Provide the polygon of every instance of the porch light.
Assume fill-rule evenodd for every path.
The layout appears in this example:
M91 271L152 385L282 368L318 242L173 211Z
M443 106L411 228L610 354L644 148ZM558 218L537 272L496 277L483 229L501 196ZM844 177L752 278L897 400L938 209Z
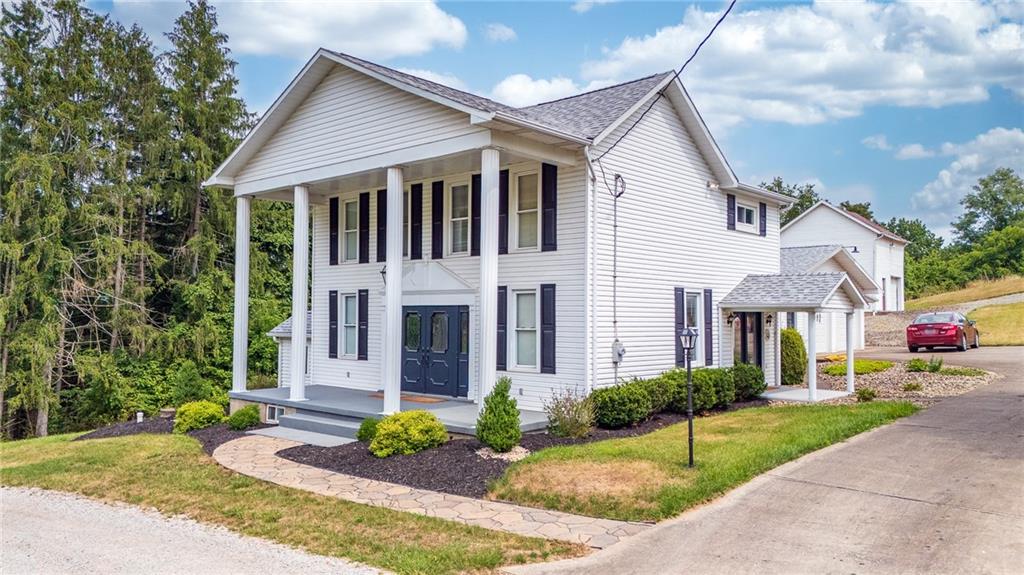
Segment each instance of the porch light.
M732 312L726 317L727 325L732 326L733 323L737 318L738 317L735 312Z
M699 333L697 329L691 327L687 327L681 331L679 338L684 350L691 352L695 349L696 343Z
M691 365L692 355L699 333L697 328L687 327L680 331L679 340L684 351L687 377L687 409L688 431L688 467L694 467L693 438L692 369Z
M765 320L766 326L770 328L772 324L773 320L773 316L769 313L765 318Z

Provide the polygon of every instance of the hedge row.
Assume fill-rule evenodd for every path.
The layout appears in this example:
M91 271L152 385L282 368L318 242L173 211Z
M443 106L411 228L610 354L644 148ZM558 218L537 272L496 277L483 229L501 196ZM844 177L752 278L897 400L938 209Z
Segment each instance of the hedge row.
M684 369L675 368L655 377L644 380L638 378L609 387L595 390L591 396L596 413L596 422L599 427L613 429L637 424L660 412L667 411L684 414L687 409L687 390L686 373ZM695 412L727 407L736 400L745 400L757 397L766 387L763 371L756 366L743 364L730 368L699 368L692 372L693 408Z

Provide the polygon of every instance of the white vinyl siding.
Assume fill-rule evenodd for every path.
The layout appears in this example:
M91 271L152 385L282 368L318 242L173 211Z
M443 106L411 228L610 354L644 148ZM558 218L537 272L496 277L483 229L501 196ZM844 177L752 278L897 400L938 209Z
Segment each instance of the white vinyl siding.
M287 387L290 385L291 359L291 340L287 337L282 337L277 340L278 347L277 374L278 387ZM309 348L307 339L307 360L306 383L309 384L311 380L310 375L310 371L312 360L312 355Z

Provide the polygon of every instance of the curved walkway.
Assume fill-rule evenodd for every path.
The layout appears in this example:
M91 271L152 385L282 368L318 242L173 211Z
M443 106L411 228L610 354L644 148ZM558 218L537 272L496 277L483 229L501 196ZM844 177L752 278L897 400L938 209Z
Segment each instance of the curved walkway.
M300 444L293 441L270 437L251 435L223 444L212 455L221 465L239 473L281 485L364 504L390 508L518 534L580 543L597 548L605 548L649 528L649 524L600 519L552 511L541 510L500 502L482 500L425 490L343 474L297 463L277 456L277 452Z

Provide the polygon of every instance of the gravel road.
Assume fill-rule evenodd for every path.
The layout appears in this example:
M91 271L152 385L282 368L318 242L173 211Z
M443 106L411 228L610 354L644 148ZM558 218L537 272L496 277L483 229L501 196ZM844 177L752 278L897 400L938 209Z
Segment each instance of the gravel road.
M127 505L111 505L70 494L42 490L0 487L0 570L4 575L86 573L121 574L224 574L285 573L353 575L382 573L378 570L343 560L314 555L261 539L239 535L226 529L198 523L189 519L164 517L158 513Z

